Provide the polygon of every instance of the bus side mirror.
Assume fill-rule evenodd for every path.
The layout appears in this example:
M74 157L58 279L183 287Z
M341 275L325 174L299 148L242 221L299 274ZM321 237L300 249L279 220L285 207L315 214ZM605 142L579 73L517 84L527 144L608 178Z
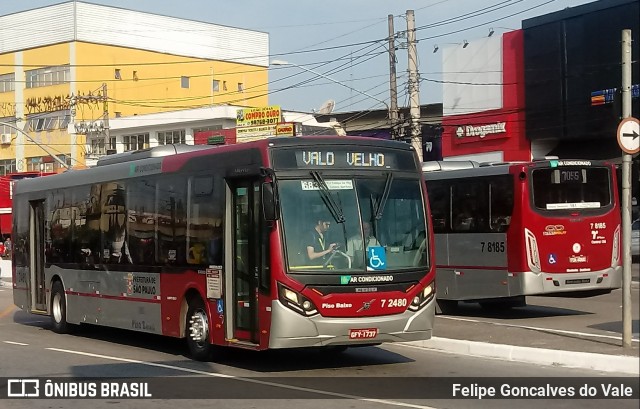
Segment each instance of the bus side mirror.
M278 199L272 182L264 182L262 185L262 205L264 217L266 221L274 221L279 219L278 214L277 207Z

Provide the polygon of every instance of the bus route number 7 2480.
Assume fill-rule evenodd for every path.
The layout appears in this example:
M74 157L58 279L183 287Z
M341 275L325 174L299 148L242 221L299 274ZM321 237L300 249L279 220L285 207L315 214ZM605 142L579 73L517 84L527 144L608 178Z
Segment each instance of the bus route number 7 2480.
M481 251L484 252L489 252L500 253L505 252L505 242L503 241L497 242L499 241L493 242L486 242L482 241L481 244Z

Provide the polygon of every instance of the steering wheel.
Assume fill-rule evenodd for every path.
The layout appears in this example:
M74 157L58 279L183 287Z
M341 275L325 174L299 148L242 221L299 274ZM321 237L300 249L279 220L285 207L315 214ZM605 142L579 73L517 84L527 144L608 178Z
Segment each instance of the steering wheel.
M343 256L347 259L348 264L348 268L351 268L351 257L350 257L345 253L341 251L337 250L336 250L334 251L333 251L330 257L324 262L322 266L324 267L328 267L327 266L335 256L337 254L339 254Z

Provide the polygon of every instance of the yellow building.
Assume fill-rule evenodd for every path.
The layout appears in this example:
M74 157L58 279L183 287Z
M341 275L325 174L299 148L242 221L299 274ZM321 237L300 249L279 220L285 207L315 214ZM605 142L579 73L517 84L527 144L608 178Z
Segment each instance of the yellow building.
M0 45L0 174L33 170L57 171L63 167L61 161L73 167L84 167L87 160L105 154L108 149L116 150L116 138L109 138L109 118L127 117L135 121L135 115L227 104L250 106L268 106L268 34L260 32L75 1L56 5L0 16L3 40Z

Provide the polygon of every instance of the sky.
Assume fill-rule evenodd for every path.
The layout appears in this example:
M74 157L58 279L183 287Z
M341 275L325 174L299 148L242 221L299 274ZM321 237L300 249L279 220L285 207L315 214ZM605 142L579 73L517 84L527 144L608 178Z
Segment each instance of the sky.
M308 70L294 66L270 66L269 71L269 103L290 110L309 112L317 111L326 101L335 100L334 112L346 112L358 110L383 109L390 100L389 82L388 15L394 15L394 31L399 34L395 42L397 66L398 104L402 108L409 105L407 82L407 64L408 56L406 44L407 10L414 10L416 31L421 104L442 103L441 72L441 52L434 52L434 47L454 46L487 36L491 28L498 34L521 28L523 20L591 2L591 0L327 0L320 1L296 0L91 0L86 2L265 32L269 34L269 62L278 59L304 67ZM63 2L62 0L0 0L0 15L32 9ZM322 75L313 74L309 69Z

